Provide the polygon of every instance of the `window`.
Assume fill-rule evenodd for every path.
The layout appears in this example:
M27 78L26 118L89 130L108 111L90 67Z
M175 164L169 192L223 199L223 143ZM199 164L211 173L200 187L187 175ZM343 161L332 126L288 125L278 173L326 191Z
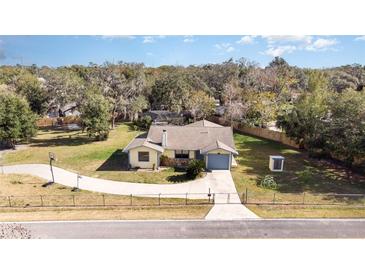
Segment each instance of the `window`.
M175 158L182 159L188 159L189 157L189 150L175 150Z
M138 161L141 162L149 162L149 152L138 152Z
M274 159L274 170L281 170L282 168L282 164L283 160L281 159Z

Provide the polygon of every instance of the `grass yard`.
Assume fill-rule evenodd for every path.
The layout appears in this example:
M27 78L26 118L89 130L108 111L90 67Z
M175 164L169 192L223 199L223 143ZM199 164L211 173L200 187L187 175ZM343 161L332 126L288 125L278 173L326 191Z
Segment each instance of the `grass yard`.
M99 219L197 219L204 218L212 206L211 204L199 204L207 201L194 200L194 205L192 205L193 201L189 201L191 205L185 206L185 199L167 198L161 198L160 203L158 198L133 197L133 206L130 206L130 196L110 195L104 195L104 200L100 193L91 192L82 190L78 192L73 192L71 188L56 184L47 187L43 187L45 181L39 178L25 175L11 174L7 175L0 175L0 221L53 220L76 220ZM8 207L8 198L5 196L12 196L11 201L13 208ZM40 206L42 202L44 207L36 208L32 206ZM106 207L96 207L102 205L105 202ZM124 205L120 208L116 205ZM72 207L74 201L76 206Z
M145 171L132 172L126 170L127 162L127 155L122 153L122 149L136 136L142 132L134 130L129 123L123 123L118 125L115 129L111 131L108 140L104 141L93 141L88 138L86 134L79 131L73 131L48 129L43 129L39 130L37 137L33 138L30 143L28 148L14 152L6 153L4 157L4 165L28 163L49 163L48 152L55 152L57 159L55 166L56 166L88 176L113 180L141 183L156 183L165 184L182 182L187 180L184 172L175 171L173 168L158 172L143 172Z
M248 207L262 218L365 218L365 209L357 207L323 206L279 206L257 205L250 205Z
M236 147L239 153L236 159L238 166L232 169L232 175L238 192L243 193L248 189L248 202L272 202L274 193L275 193L277 202L290 202L301 203L303 196L298 194L305 191L305 203L330 202L342 203L347 206L342 209L343 214L337 213L341 216L365 216L365 209L354 209L348 208L348 205L355 204L365 205L365 199L334 198L330 198L321 194L336 193L346 194L353 193L365 194L365 177L351 172L344 168L335 165L325 161L320 161L308 158L305 153L299 151L288 147L279 143L236 133L234 135ZM335 208L309 210L308 207L296 209L291 206L259 206L250 206L259 216L268 217L282 216L287 217L322 216L334 216ZM285 157L284 172L281 173L271 172L268 167L269 159L269 155L281 155ZM263 188L257 185L265 175L272 175L279 186L275 190L271 190ZM349 214L352 210L355 214ZM313 215L307 213L313 211Z

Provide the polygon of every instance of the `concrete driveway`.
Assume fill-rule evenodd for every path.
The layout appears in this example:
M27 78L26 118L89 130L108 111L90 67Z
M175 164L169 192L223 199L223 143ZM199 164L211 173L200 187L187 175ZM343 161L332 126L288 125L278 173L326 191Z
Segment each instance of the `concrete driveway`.
M260 218L241 203L238 193L237 193L235 185L231 175L230 171L213 171L207 175L211 189L213 189L215 194L215 204L207 215L205 219L210 220L236 220L245 219Z
M91 191L111 194L128 195L132 194L137 196L148 197L157 197L161 193L161 197L178 198L184 198L187 192L189 199L198 199L207 198L207 192L215 193L215 204L205 218L209 220L229 220L251 218L258 218L258 216L241 204L230 171L215 171L209 173L203 178L185 183L173 184L150 184L122 182L82 176L79 182L79 188ZM21 164L23 165L4 166L2 172L7 174L11 173L24 174L28 174L42 178L48 181L52 181L52 178L49 165L41 164ZM77 187L77 174L57 167L53 167L55 182L66 186L73 187Z

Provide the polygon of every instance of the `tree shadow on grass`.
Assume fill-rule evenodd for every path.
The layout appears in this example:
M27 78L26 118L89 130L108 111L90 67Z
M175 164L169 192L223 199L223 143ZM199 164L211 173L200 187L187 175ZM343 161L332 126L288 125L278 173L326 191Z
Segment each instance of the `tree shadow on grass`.
M95 141L95 139L89 138L86 136L82 136L73 134L69 134L64 136L59 136L55 138L49 139L36 139L32 140L32 142L31 146L34 147L42 147L63 146L77 146L91 143Z
M96 171L125 171L129 170L128 158L128 154L124 153L121 149L117 149L102 165L98 167Z
M176 175L172 175L167 177L167 179L169 182L176 183L180 183L185 182L191 180L191 178L190 178L185 174L180 174Z

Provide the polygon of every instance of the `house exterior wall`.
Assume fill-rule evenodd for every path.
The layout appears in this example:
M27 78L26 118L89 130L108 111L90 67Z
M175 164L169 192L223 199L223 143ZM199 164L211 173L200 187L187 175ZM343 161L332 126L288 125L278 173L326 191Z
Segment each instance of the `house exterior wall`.
M169 158L173 158L171 159L175 158L175 150L165 149L163 155L167 156ZM189 153L189 159L194 159L195 157L195 152L194 150L190 150Z
M144 147L136 147L138 148L131 149L129 152L129 162L132 168L137 168L137 167L141 168L145 168L152 169L155 165L155 169L159 167L159 161L160 153L150 148ZM149 152L149 162L142 162L138 161L138 152Z
M173 158L175 157L175 153L174 150L165 149L163 153L163 155L168 157L169 158Z

